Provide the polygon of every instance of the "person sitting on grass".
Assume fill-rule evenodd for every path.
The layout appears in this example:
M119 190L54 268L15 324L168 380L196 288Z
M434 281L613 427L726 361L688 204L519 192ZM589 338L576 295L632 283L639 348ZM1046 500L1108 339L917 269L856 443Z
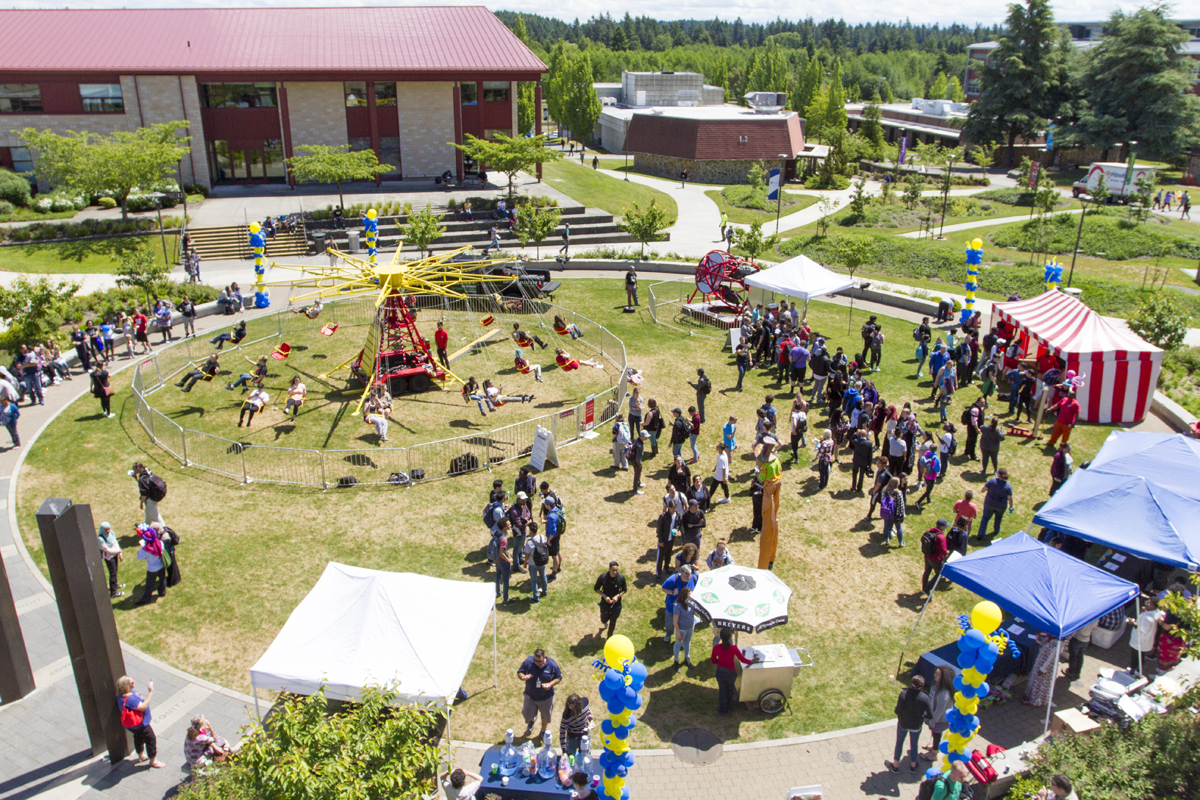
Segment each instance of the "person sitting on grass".
M252 425L253 416L264 408L269 401L269 395L263 388L255 388L242 404L239 417L238 427L242 427L244 419L247 428ZM248 420L245 416L249 413Z
M243 395L250 389L249 384L252 382L255 388L262 388L263 384L268 372L268 357L264 355L260 357L256 362L244 356L245 360L254 366L254 374L241 373L239 379L234 383L226 387L229 391L241 386Z
M542 382L541 371L542 373L542 366L535 364L531 364L528 360L524 358L520 349L515 350L514 364L517 370L522 374L527 374L531 372L535 375L535 381Z
M517 396L503 396L503 387L494 383L490 378L484 381L483 388L491 406L494 408L510 402L530 402L534 399L533 395L529 394Z
M548 345L539 338L536 334L532 334L520 329L520 324L514 321L512 337L521 347L533 347L535 343L544 350Z
M210 380L218 374L219 370L219 354L213 353L204 363L197 368L186 373L183 377L176 385L184 392L190 392L196 382L202 379L206 380Z
M230 342L234 345L238 345L246 336L246 322L243 320L237 323L231 331L222 333L210 340L211 344L215 345L218 351L222 350L225 342Z
M570 354L562 348L556 348L556 362L563 371L571 371L576 370L582 365L590 366L598 368L603 368L601 364L593 360L589 359L581 361L572 359Z

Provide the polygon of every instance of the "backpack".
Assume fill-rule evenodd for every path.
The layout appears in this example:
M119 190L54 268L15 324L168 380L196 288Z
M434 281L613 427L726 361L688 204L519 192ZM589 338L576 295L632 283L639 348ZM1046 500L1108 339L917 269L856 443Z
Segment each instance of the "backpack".
M164 479L159 476L147 473L139 479L139 486L142 492L149 499L157 503L162 501L167 496L167 485Z
M863 325L860 332L863 339L870 339L874 332L874 326L869 322Z
M499 557L499 544L501 536L497 528L491 533L491 537L486 550L486 556L488 561L494 563L498 561Z
M541 542L535 542L532 552L532 559L534 564L538 566L545 566L550 561L550 556L547 543Z
M698 385L701 393L706 396L710 394L712 390L711 380L710 380L707 375L701 378Z
M917 797L917 800L932 800L933 796L938 784L945 784L945 778L941 776L937 776L939 777L923 780L920 785Z
M129 708L126 704L125 699L121 701L121 723L124 728L131 729L140 728L143 724L145 712Z
M938 532L936 529L930 529L923 533L920 542L922 554L927 557L933 557L934 545Z
M971 422L971 412L974 406L967 406L962 412L960 420L962 425L970 427Z
M894 519L895 515L896 505L893 497L884 491L880 498L880 514L883 519Z
M482 519L485 526L490 530L494 530L497 522L494 513L497 507L503 509L503 504L498 501L494 501L487 504L482 514Z

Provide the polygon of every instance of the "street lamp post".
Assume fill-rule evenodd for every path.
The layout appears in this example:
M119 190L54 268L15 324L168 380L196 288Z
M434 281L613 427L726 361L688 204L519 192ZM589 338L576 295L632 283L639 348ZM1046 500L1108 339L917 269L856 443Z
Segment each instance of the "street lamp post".
M1081 239L1081 234L1087 207L1086 201L1080 198L1081 208L1080 222L1077 231L1077 237L1073 252L1071 265L1068 277L1068 289L1072 286L1073 273Z
M786 166L787 154L778 154L781 160L781 164L776 191L777 195L777 210L775 234L778 235L779 231L779 224L781 213L781 208L784 180L784 175Z

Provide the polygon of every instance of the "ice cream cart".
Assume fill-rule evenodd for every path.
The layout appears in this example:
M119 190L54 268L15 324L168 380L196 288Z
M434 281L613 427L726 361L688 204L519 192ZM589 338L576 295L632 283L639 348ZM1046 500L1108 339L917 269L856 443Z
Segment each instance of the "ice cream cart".
M781 712L791 695L793 682L800 669L814 665L807 648L791 648L781 644L767 644L742 648L744 655L751 660L757 659L758 663L747 665L737 662L739 672L736 684L739 701L750 707L756 706L765 713L772 715Z

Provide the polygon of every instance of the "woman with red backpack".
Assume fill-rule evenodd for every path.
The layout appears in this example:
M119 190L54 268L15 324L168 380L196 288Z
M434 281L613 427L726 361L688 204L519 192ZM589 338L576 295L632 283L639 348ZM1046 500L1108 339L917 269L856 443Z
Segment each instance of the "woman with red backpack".
M149 759L151 768L162 768L166 765L157 759L157 744L155 734L151 726L152 716L149 707L154 690L152 681L148 682L148 691L145 698L136 693L134 680L126 675L118 679L117 686L122 725L131 732L139 764Z

